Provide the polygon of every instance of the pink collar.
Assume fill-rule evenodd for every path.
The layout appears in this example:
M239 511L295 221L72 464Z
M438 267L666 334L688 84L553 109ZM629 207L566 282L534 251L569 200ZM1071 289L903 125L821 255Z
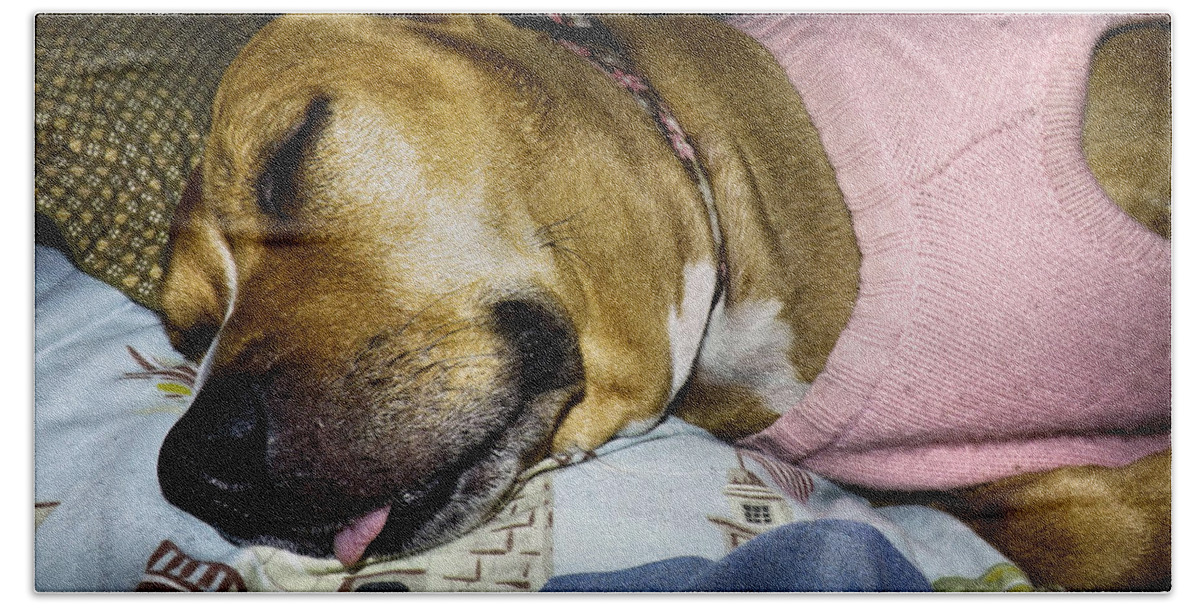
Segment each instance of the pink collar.
M613 34L600 20L585 16L550 13L543 15L504 15L514 25L546 33L553 40L607 75L616 83L629 91L640 107L653 119L659 130L695 183L705 204L718 261L716 286L710 308L715 308L727 288L728 273L725 244L709 179L692 143L664 101L646 79L639 74Z

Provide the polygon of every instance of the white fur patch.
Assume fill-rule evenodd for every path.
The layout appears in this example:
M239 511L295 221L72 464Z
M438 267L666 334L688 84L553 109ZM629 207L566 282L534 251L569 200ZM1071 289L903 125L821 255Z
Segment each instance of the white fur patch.
M473 201L459 199L451 200L431 192L424 201L429 213L417 230L403 237L404 241L392 249L394 266L428 292L440 294L460 289L481 279L496 283L520 282L524 279L541 274L538 265L504 238L479 208L484 206Z
M389 265L411 287L436 295L459 290L483 279L496 284L527 283L530 278L545 274L549 268L545 255L538 257L536 243L531 237L524 241L512 235L522 231L503 232L501 227L518 225L525 217L504 217L484 201L484 175L460 174L454 184L435 186L425 175L417 148L395 127L376 117L369 108L347 113L332 125L325 139L345 162L325 157L340 195L361 205L361 209L389 209L384 225L393 226L380 241L381 251L390 256Z
M233 313L238 291L238 278L237 267L232 252L224 239L214 231L210 236L211 242L216 246L223 261L228 300L224 317L221 325L222 329L231 317ZM203 386L210 373L213 361L221 335L221 329L219 329L198 367L194 386L198 389Z
M683 295L680 307L669 311L667 325L672 361L672 385L670 397L673 399L689 377L704 337L717 279L717 271L715 265L708 261L687 264L682 272Z
M647 419L631 421L624 426L621 430L617 432L617 436L622 437L631 437L643 435L657 426L660 421L660 418L651 418Z
M776 301L742 303L727 311L722 300L714 311L709 326L704 348L699 357L698 369L707 381L720 385L734 385L748 387L762 398L765 406L777 413L782 414L798 403L811 384L796 379L788 354L793 338L792 329L778 319L783 304Z

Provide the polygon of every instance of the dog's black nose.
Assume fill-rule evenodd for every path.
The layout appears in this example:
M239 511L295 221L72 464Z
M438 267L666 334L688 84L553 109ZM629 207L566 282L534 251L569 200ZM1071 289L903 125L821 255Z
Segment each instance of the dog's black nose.
M158 474L161 489L168 501L196 516L215 525L225 533L244 538L260 532L260 522L254 522L253 511L259 507L257 497L266 485L266 426L263 422L262 398L265 385L261 377L248 374L231 374L212 378L197 395L189 409L168 434L159 453Z
M282 543L299 552L318 554L328 551L335 526L349 514L359 513L364 507L352 498L343 503L327 500L325 488L314 490L304 474L279 472L273 467L268 444L272 434L265 404L272 389L270 376L233 372L210 377L187 411L169 432L160 450L158 464L159 483L164 496L168 501L209 524L235 542Z

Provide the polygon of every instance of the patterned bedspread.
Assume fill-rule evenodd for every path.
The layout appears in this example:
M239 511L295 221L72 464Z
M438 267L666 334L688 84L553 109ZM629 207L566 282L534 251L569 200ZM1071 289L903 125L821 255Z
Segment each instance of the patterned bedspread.
M157 316L111 287L77 270L59 251L39 246L36 253L35 340L35 586L40 591L151 590L222 591L431 591L940 590L1028 590L1024 575L956 519L925 507L872 508L868 502L811 473L720 442L700 429L672 418L643 437L619 439L603 447L593 461L560 469L549 460L527 473L523 487L493 519L461 539L419 555L373 562L351 571L332 559L305 558L273 548L236 546L162 498L156 480L157 453L164 435L188 405L195 371L169 345Z

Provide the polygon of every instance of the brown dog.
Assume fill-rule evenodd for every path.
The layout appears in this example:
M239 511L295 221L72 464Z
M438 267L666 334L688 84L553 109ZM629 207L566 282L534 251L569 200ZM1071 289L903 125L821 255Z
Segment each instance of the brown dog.
M605 19L704 153L720 214L729 223L719 244L705 196L625 91L533 32L491 15L428 19L322 16L282 18L264 29L232 64L219 89L204 158L177 212L164 303L166 322L178 349L202 360L203 389L163 444L159 476L167 498L234 538L352 562L365 553L411 553L455 537L485 518L525 467L552 453L575 459L619 434L645 432L678 396L680 415L730 439L763 429L816 378L848 319L857 294L859 251L834 175L798 96L766 51L743 35L707 18ZM1064 470L956 493L953 507L1043 581L1079 587L1149 586L1169 573L1169 455L1122 470ZM715 380L693 370L719 282L726 313L770 321L778 339L738 376ZM1081 561L1066 564L1045 546L1031 548L1019 517L1035 514L1054 528L1034 535L1069 538ZM1112 541L1092 523L1117 514L1136 528L1115 532L1129 545L1120 557L1088 548ZM756 392L755 376L766 370L779 375L769 399ZM1108 174L1119 184L1128 165L1117 158ZM1149 487L1164 494L1144 503L1130 503ZM1048 505L1069 505L1068 512L1046 519Z

